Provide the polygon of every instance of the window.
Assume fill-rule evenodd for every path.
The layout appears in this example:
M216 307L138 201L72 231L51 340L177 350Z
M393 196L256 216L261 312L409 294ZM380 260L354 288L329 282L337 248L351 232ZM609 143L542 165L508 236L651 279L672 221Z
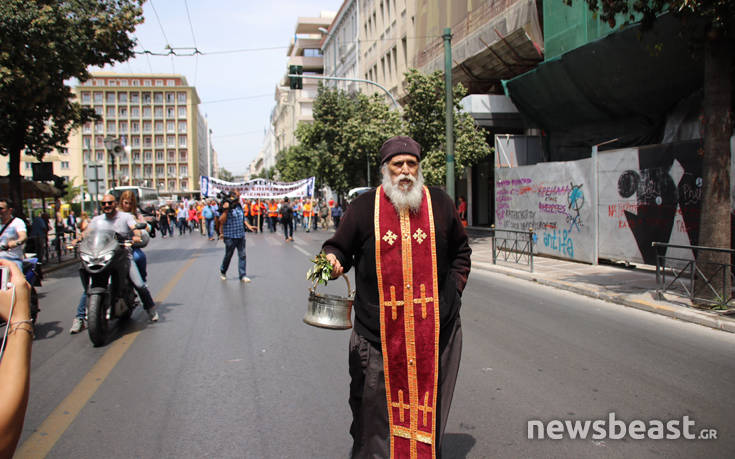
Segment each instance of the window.
M107 106L106 115L109 118L115 118L116 114L116 109L114 105L110 106Z
M142 169L140 165L134 165L133 170L133 177L136 178L141 178L141 169Z
M95 122L95 133L97 134L101 134L104 132L103 123L103 122L98 120L98 121Z
M164 159L164 154L163 150L157 150L156 153L156 161L163 161Z
M118 103L123 104L123 103L127 103L128 97L128 96L127 92L119 92L118 95Z
M152 140L151 136L144 136L143 139L143 146L148 148L152 147Z
M186 162L187 160L187 150L180 150L179 155L179 161L182 162Z
M132 152L132 157L133 161L140 161L141 155L139 150L136 150Z
M83 139L83 148L86 149L90 149L91 147L91 136L84 136Z
M145 79L147 80L143 80L143 86L152 86L152 82L153 81Z
M150 178L152 175L152 166L150 165L145 165L143 169L145 178Z
M162 119L163 117L163 107L156 106L154 110L154 118L157 119Z
M181 183L181 189L186 189L188 185L188 181L186 180L182 180Z
M164 81L162 80L155 80L155 86L160 87L164 86Z
M152 151L148 150L145 150L144 153L144 161L147 162L151 162L153 156Z
M131 92L130 95L130 102L133 104L138 104L140 101L139 93L137 92Z
M168 175L171 176L175 176L176 168L176 166L174 165L168 165L167 170Z
M120 121L119 124L119 130L120 134L127 134L128 130L128 125L127 121Z
M304 50L304 57L318 57L322 56L321 50L316 48L307 48L305 49Z
M186 121L179 121L178 124L178 133L183 134L185 134L187 131L187 125Z
M131 121L131 132L134 134L136 134L140 132L140 122L138 121Z
M169 180L168 184L168 188L171 192L172 191L176 190L176 181L174 180Z
M187 147L187 138L185 135L181 135L179 136L178 137L178 146L183 148Z
M156 135L155 138L155 146L158 147L163 147L164 145L164 136L160 135Z
M143 133L151 133L152 128L152 124L151 121L143 121Z
M149 106L145 106L143 107L142 116L144 118L151 118L151 107Z
M176 80L167 80L166 83L167 86L176 86Z
M173 107L166 107L166 117L170 119L175 117L175 108Z
M103 116L104 114L103 106L99 105L97 107L96 105L94 109L96 114L100 116Z
M83 125L82 130L84 134L90 134L92 131L92 126L90 122L88 122Z
M140 86L140 81L138 79L135 79L131 80L131 86Z
M127 87L129 84L129 80L125 79L120 79L119 82L120 86L125 87Z
M99 162L103 161L104 157L104 151L102 150L96 150L96 161Z
M178 92L177 95L178 103L181 104L186 104L187 98L187 96L185 92Z
M166 132L169 133L175 133L175 122L171 120L166 122Z
M163 102L163 93L159 92L155 92L153 95L153 100L155 104L162 104Z
M135 136L131 138L131 145L134 147L139 147L140 145L140 137L136 136Z
M151 93L147 92L143 92L145 93L142 93L142 102L145 104L149 104L152 102L152 98Z
M128 114L128 108L124 106L121 106L119 109L119 116L122 118L127 118Z
M127 165L120 165L120 175L123 176L127 176L129 172L129 166Z
M175 151L173 150L167 150L167 161L170 162L174 162L175 160Z
M155 121L155 126L154 124L155 132L158 133L163 133L163 122L161 121Z
M164 166L162 165L156 165L155 170L156 176L158 177L162 177L164 174Z
M186 107L183 106L179 106L178 109L178 117L181 118L186 118Z
M91 102L91 93L87 91L85 91L81 93L82 104L90 104Z
M172 135L171 136L167 136L167 141L166 143L167 147L175 147L176 145L176 137Z
M173 92L168 92L165 94L166 100L166 104L173 104L175 103L174 94Z
M101 136L96 136L95 139L95 148L103 148L104 146L104 138Z
M68 161L61 161L60 164L61 169L69 169L70 166Z
M186 177L188 174L188 165L184 164L179 166L179 176L182 177Z
M157 187L160 190L164 190L166 189L165 185L165 181L159 181Z
M116 97L114 92L107 92L106 94L106 98L107 104L115 104Z
M89 151L85 151L83 155L84 161L85 162L91 162L91 154Z
M94 92L93 99L95 104L102 104L103 102L103 93L101 92Z

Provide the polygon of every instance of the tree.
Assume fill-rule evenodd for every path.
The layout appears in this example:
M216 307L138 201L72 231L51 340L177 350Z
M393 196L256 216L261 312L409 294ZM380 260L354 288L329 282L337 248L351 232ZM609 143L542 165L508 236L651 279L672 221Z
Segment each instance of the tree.
M220 180L232 182L234 177L232 173L223 167L220 167L218 173L218 177Z
M133 55L134 42L128 35L142 20L142 0L3 0L0 4L0 155L9 156L10 197L17 202L22 201L20 166L21 153L25 152L41 160L45 154L65 146L71 130L90 120L95 118L93 110L84 108L73 100L71 89L65 82L74 79L84 82L90 77L87 68L125 61Z
M404 117L409 135L421 145L423 151L422 168L427 184L434 185L444 184L446 177L445 131L445 98L443 73L439 71L429 74L423 74L412 68L406 74L408 85L408 101L404 108ZM468 114L460 111L460 101L468 93L460 83L453 88L455 153L455 171L458 177L464 173L464 168L477 163L492 153L492 149L487 143L481 130L476 126L473 118Z
M282 180L288 182L296 181L313 176L317 168L316 163L317 157L309 150L302 145L294 145L278 153L277 158L276 167Z
M602 10L600 18L612 27L616 25L616 14L627 15L633 21L632 11L641 13L644 30L651 27L655 22L657 16L667 8L670 13L680 18L691 45L696 46L704 45L704 97L702 122L704 141L702 169L703 181L698 245L712 247L731 248L730 146L729 141L733 128L732 110L733 106L733 62L735 58L735 2L728 0L634 0L631 6L626 0L585 0L592 11ZM730 288L730 276L715 275L715 267L709 263L730 264L730 255L725 253L700 252L697 256L697 264L701 266L705 275L713 281L715 286L729 296ZM704 23L704 28L687 26L700 21ZM702 294L708 290L698 286ZM564 0L570 5L572 0Z

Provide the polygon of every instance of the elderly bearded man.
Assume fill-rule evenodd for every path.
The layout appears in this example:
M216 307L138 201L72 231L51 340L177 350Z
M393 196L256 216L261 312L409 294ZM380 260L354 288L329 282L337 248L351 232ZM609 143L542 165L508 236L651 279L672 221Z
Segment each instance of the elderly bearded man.
M350 402L353 418L350 432L353 438L352 457L395 457L428 458L440 456L442 440L458 372L462 342L460 316L461 295L470 271L470 249L466 234L450 197L440 189L424 187L420 166L421 150L417 142L406 136L397 136L386 141L381 148L383 185L357 198L347 210L334 237L324 243L323 249L333 266L332 274L336 277L354 266L356 272L355 323L349 346Z

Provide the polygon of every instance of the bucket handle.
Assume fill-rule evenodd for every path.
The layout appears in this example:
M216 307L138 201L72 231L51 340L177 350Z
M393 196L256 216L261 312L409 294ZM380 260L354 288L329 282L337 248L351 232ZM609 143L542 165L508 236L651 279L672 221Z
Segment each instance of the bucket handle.
M348 277L346 274L342 274L342 279L343 277L347 284L347 291L348 295L346 296L351 299L354 295L356 291L352 290L350 282ZM314 293L316 293L316 289L319 282L315 280L312 287L309 290Z

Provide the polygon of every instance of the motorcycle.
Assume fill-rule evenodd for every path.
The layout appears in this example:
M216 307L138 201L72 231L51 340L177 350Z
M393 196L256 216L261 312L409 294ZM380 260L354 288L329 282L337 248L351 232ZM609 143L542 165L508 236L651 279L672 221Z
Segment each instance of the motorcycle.
M104 346L112 329L111 320L127 320L135 307L137 296L133 285L128 276L130 268L129 248L132 244L131 240L115 232L111 225L103 221L91 223L85 237L79 246L81 262L80 277L87 296L87 309L89 337L95 347ZM135 228L143 229L146 224L140 222Z

